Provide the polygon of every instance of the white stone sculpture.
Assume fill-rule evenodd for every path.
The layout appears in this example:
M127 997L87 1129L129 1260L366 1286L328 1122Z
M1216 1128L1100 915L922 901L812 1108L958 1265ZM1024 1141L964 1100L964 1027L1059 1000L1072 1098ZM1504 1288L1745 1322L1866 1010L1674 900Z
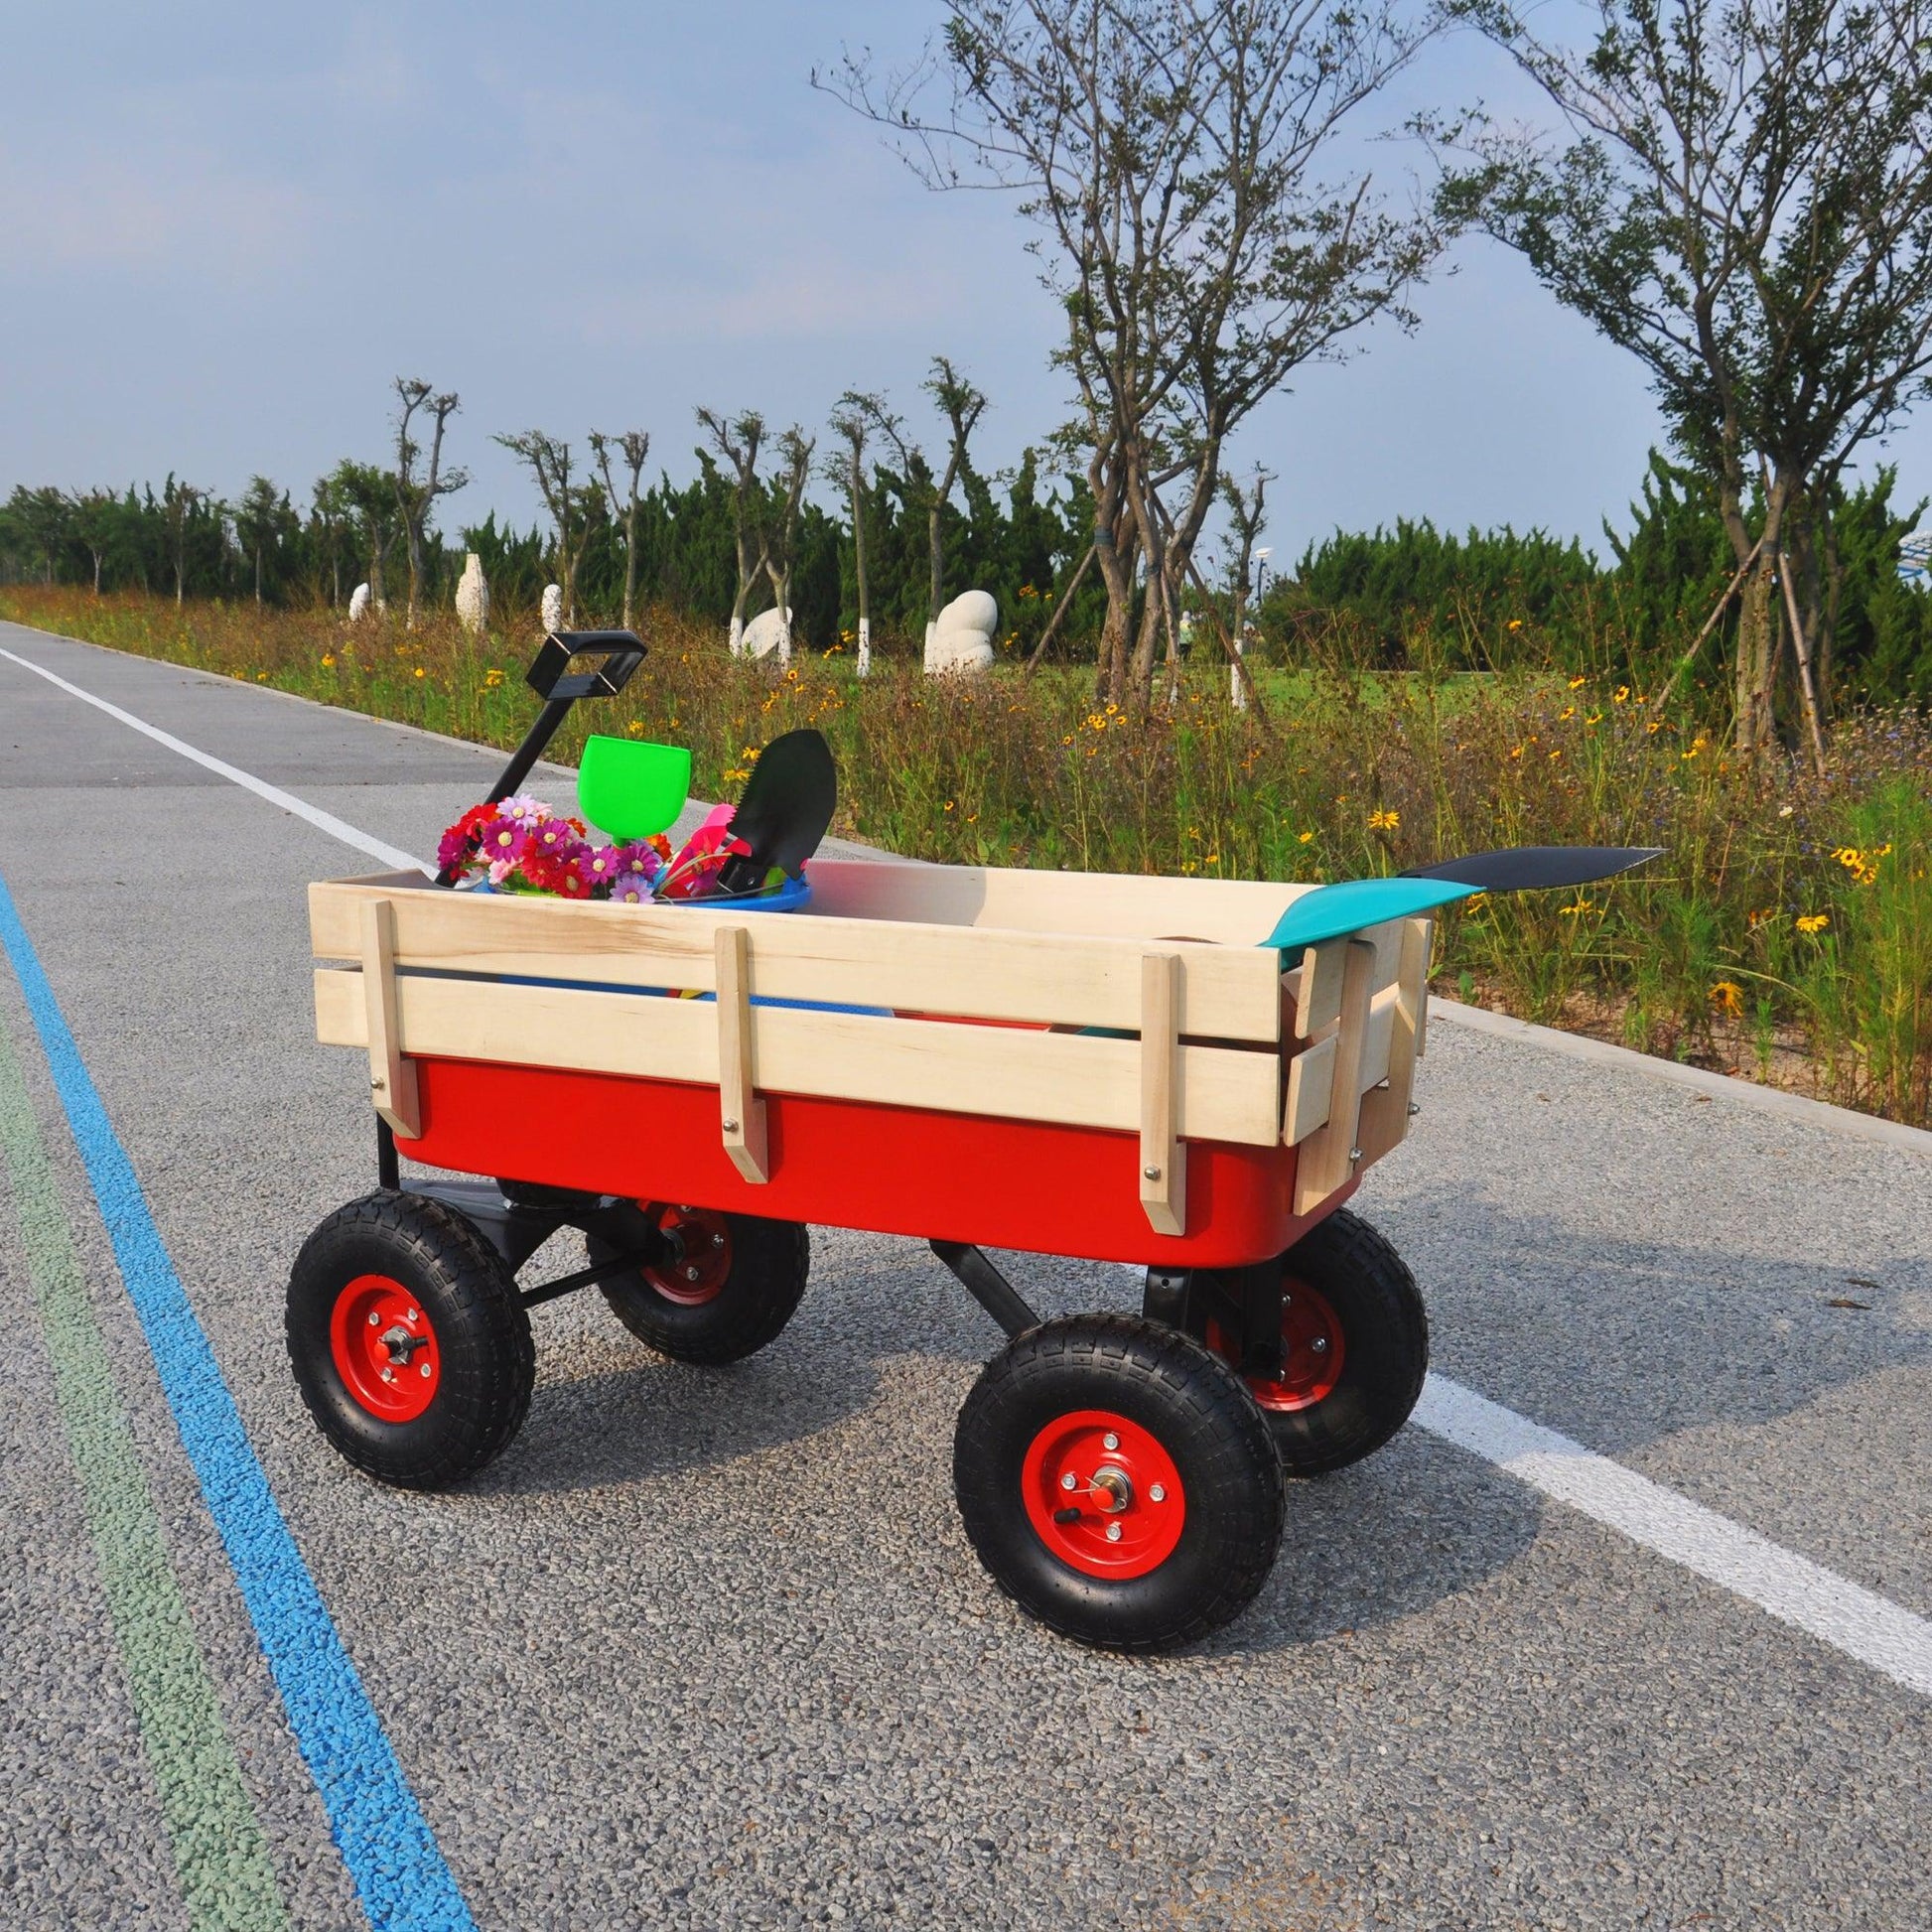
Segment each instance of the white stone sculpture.
M775 607L759 615L745 627L741 644L742 653L759 659L776 652L781 663L790 661L790 627L793 614L788 607L782 616Z
M365 582L355 586L351 593L347 609L348 621L352 623L360 621L370 609L371 597L370 586Z
M966 592L946 605L928 627L923 665L927 675L979 673L993 665L995 654L993 640L999 621L997 601L987 592L976 590Z
M545 586L541 596L540 621L546 634L562 630L564 602L562 586L550 584Z
M480 634L486 628L489 613L489 592L479 554L468 552L464 571L455 592L455 609L460 621L472 634Z

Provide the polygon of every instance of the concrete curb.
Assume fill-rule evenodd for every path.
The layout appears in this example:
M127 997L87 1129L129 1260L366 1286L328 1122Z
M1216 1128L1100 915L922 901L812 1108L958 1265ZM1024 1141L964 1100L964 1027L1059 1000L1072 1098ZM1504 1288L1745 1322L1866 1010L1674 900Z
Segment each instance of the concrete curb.
M1924 1157L1932 1157L1932 1132L1722 1073L1669 1060L1604 1041L1526 1022L1514 1017L1431 995L1431 1018L1620 1071L1639 1074L1820 1130L1865 1139Z

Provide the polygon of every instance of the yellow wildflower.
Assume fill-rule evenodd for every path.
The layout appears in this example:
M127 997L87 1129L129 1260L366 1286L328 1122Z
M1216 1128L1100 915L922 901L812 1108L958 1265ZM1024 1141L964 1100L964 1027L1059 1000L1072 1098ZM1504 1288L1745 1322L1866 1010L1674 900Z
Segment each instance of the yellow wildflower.
M1733 1018L1741 1017L1743 1011L1742 990L1736 983L1726 980L1722 980L1711 986L1710 995L1711 1004L1720 1011Z
M1576 690L1584 686L1587 681L1586 676L1580 675L1569 679L1569 689Z
M1829 914L1818 914L1799 916L1795 921L1798 931L1808 935L1815 935L1825 929L1829 924Z
M325 653L320 661L324 668L333 668L337 661L334 653Z
M1370 813L1367 820L1368 829L1375 831L1393 831L1399 829L1400 823L1399 811L1392 810L1377 810Z

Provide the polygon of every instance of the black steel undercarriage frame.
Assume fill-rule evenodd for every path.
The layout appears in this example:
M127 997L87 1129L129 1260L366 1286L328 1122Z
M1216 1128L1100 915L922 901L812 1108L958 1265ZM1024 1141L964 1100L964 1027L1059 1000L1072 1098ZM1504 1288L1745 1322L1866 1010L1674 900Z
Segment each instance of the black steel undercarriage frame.
M676 1266L684 1255L677 1234L649 1224L641 1244L633 1203L566 1188L480 1178L412 1177L406 1190L441 1202L466 1216L486 1237L515 1275L550 1236L567 1226L601 1236L620 1252L611 1259L518 1292L526 1309L646 1267ZM1210 1319L1239 1353L1235 1366L1246 1376L1274 1377L1281 1373L1285 1272L1278 1260L1227 1270L1147 1268L1142 1315L1203 1341ZM971 1244L933 1239L929 1248L1011 1339L1040 1324L1041 1318L981 1248ZM403 1187L394 1134L385 1122L377 1122L378 1184L394 1191Z

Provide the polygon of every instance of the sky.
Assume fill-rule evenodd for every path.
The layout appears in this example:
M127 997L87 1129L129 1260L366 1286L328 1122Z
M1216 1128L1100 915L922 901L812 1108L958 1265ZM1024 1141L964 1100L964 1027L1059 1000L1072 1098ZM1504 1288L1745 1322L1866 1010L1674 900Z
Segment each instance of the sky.
M880 389L919 427L934 427L916 388L933 353L947 353L991 398L975 453L983 471L1013 463L1065 415L1065 386L1046 361L1058 331L1012 202L996 194L929 194L860 119L807 81L848 43L891 61L913 54L938 18L937 0L570 0L281 7L213 0L69 0L14 11L0 45L0 493L19 482L75 487L178 476L232 496L259 471L297 494L344 456L383 459L398 373L461 393L449 448L474 481L445 504L445 523L539 516L534 487L490 434L539 427L580 446L587 431L649 430L653 470L694 474L695 407L748 408L818 431L842 389ZM1346 365L1311 367L1243 426L1228 461L1275 470L1266 542L1284 560L1329 531L1428 516L1446 527L1540 527L1601 546L1601 518L1621 521L1661 428L1636 363L1556 305L1506 250L1469 238L1417 296L1418 332L1375 326ZM1415 106L1484 100L1513 114L1540 110L1490 48L1464 37L1437 44L1360 124L1364 136L1399 124ZM1893 441L1903 493L1932 485L1932 410ZM1424 157L1392 140L1358 148L1398 197Z

